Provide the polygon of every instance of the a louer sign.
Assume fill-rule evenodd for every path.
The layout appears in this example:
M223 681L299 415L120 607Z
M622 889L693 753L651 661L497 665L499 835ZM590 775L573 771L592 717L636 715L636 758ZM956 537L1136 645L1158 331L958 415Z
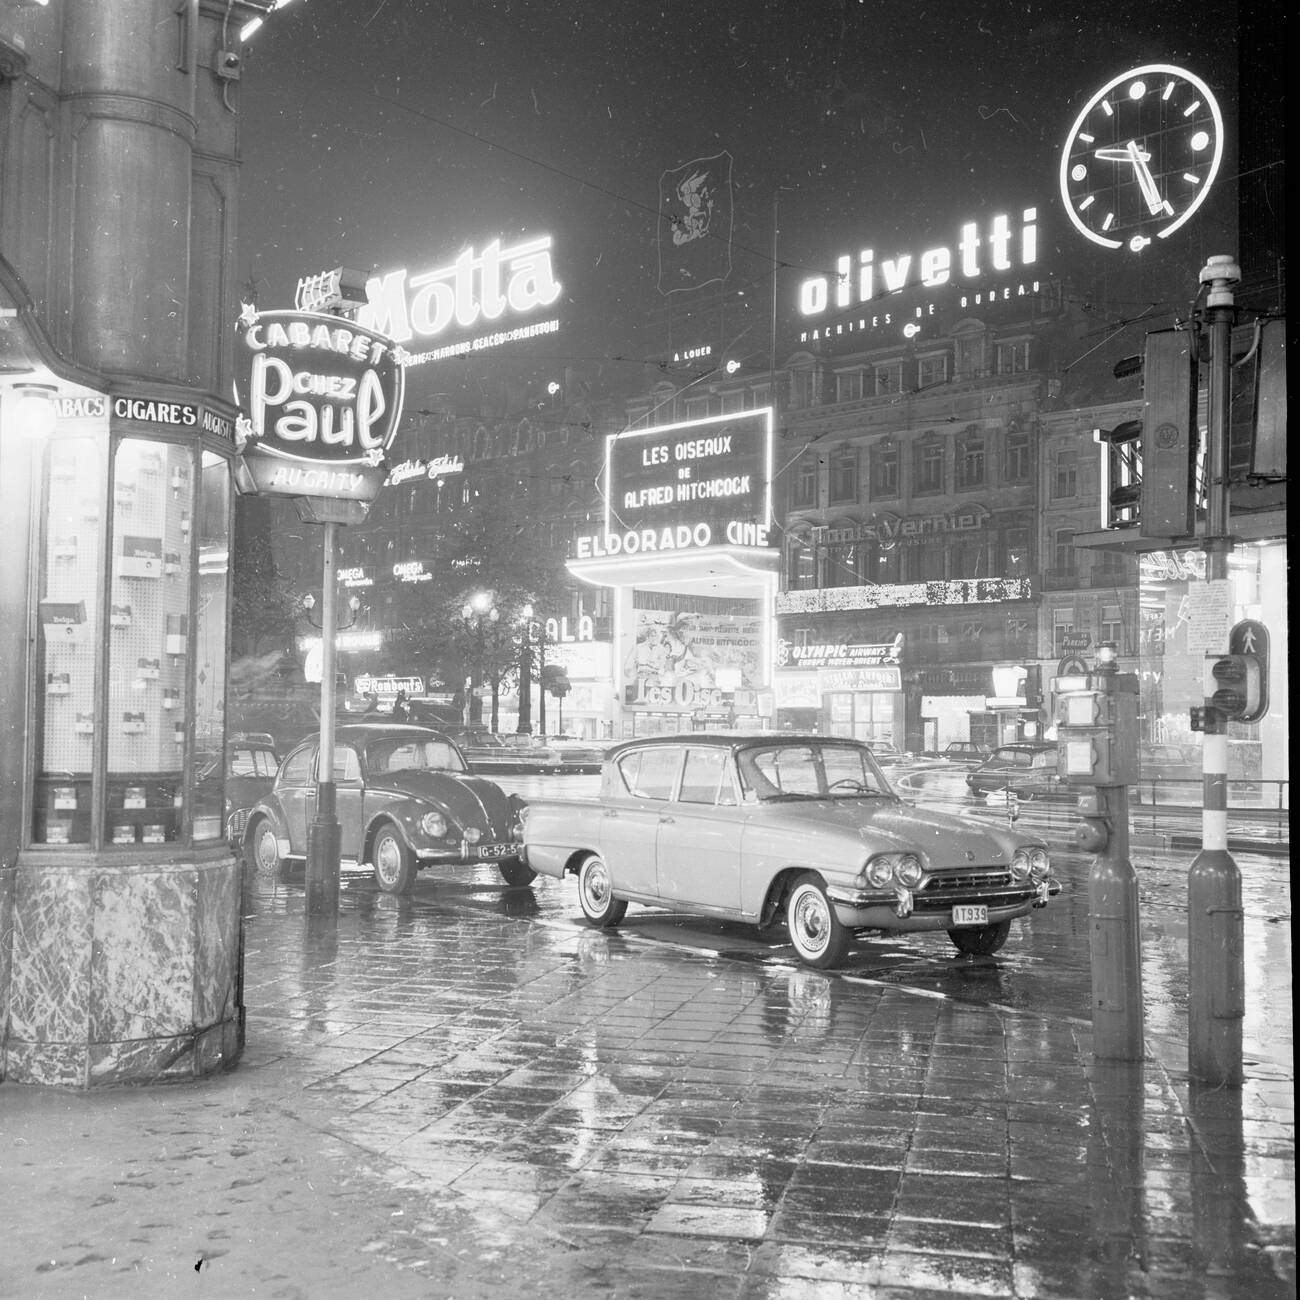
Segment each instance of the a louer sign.
M235 434L251 489L271 495L320 497L372 501L388 474L383 458L395 435L402 410L405 374L395 355L393 341L374 330L337 317L298 311L247 311L241 316L236 352L236 393L242 411Z

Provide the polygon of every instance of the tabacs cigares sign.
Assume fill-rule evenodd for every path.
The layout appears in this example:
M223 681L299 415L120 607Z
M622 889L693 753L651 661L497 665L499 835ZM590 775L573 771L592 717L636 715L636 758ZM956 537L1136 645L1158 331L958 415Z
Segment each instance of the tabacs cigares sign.
M403 403L404 375L391 339L369 328L334 316L288 310L259 312L248 306L240 317L236 354L236 395L242 411L236 426L236 443L254 489L264 494L373 501L388 474L383 458L396 433Z

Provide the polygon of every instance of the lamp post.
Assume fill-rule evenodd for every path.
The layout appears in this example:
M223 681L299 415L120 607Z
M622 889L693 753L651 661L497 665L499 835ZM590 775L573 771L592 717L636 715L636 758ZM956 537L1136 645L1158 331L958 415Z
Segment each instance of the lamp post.
M479 591L473 594L462 607L461 616L466 625L475 629L476 645L471 678L469 712L469 722L482 722L482 703L479 693L482 677L485 648L484 630L486 625L496 623L501 615L495 605L492 593ZM493 717L493 730L498 719Z
M308 915L333 916L337 914L340 877L340 829L336 813L336 791L334 782L336 645L337 626L335 580L337 570L336 543L338 523L327 523L324 527L324 554L321 620L317 625L310 612L315 608L315 598L309 594L302 601L308 620L322 632L320 732L317 763L316 815L308 829L305 880ZM351 627L361 602L354 594L348 602L352 617L342 628Z
M518 671L518 698L517 733L523 735L532 734L531 712L532 658L531 631L533 612L532 604L525 604L520 611L520 637Z

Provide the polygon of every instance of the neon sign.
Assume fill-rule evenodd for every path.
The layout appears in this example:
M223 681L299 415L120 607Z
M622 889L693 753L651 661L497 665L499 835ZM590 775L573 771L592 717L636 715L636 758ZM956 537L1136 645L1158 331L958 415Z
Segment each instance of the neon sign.
M977 222L963 224L955 247L938 246L922 251L918 256L909 252L876 261L874 248L862 248L855 259L849 253L837 257L833 293L829 276L811 276L800 284L798 306L802 316L818 316L833 307L842 310L870 301L879 295L896 293L919 284L931 288L945 285L955 278L974 280L986 274L1013 270L1017 266L1030 266L1037 261L1037 208L1023 208L1020 228L1015 232L1006 213L993 216L982 238ZM987 266L980 250L987 250Z
M540 236L503 249L500 240L491 241L478 255L470 245L447 265L412 274L403 268L369 278L366 287L368 302L358 312L358 321L404 345L417 336L428 340L454 326L467 329L481 323L495 321L508 311L523 313L555 303L563 289L552 273L550 236Z

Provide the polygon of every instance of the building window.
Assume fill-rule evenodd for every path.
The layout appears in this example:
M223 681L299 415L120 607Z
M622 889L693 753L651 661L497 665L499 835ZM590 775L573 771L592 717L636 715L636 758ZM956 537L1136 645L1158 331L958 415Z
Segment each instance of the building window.
M902 548L895 542L863 544L862 557L864 580L870 583L894 584L901 581L901 562Z
M1130 580L1130 573L1128 559L1123 553L1103 551L1095 553L1093 563L1095 585L1101 586L1126 586Z
M1073 529L1057 529L1054 534L1054 541L1053 568L1060 573L1074 572L1076 565L1076 553L1074 545L1075 533Z
M744 391L724 392L721 397L721 410L723 414L729 414L744 411Z
M942 492L944 485L944 448L942 442L930 441L921 444L917 450L914 491L918 494L933 494Z
M918 364L918 388L925 389L947 381L947 353L942 353L920 356Z
M901 393L903 388L903 363L900 359L892 362L878 364L875 368L875 391L877 395L896 394Z
M858 497L858 450L853 447L844 447L836 450L831 456L828 499L830 503L839 503L856 501Z
M979 378L983 376L985 364L985 335L981 326L956 335L954 339L955 347L955 378L959 380Z
M1029 431L1015 422L1010 422L1007 428L1005 445L1004 480L1010 483L1021 483L1028 482L1030 477L1030 450Z
M988 556L989 550L987 540L971 539L952 546L952 576L956 578L976 578L989 576Z
M790 371L790 378L791 387L790 396L790 406L795 409L806 409L811 405L812 397L812 371L807 369Z
M945 552L943 547L930 544L910 548L910 556L908 564L910 578L915 581L932 581L945 579Z
M969 489L983 486L985 482L985 441L983 433L973 426L960 440L958 446L957 469L958 489Z
M1004 551L1003 576L1012 577L1027 576L1029 563L1029 529L1025 527L1015 527L1004 530Z
M796 537L790 540L787 555L787 577L788 587L794 590L816 588L816 559L814 549L805 539Z
M863 394L863 373L861 369L847 371L836 372L836 394L838 402L846 402L859 400Z
M997 346L997 368L1000 375L1018 374L1027 372L1030 367L1030 339L1019 339L999 342Z
M1052 494L1053 498L1063 498L1076 496L1078 488L1078 451L1072 448L1062 448L1057 451Z
M752 408L757 409L770 405L770 395L771 389L769 384L765 383L764 384L756 385L751 389L752 401Z
M685 412L687 421L705 418L710 414L710 403L708 397L689 399L685 402Z
M1117 647L1121 646L1122 626L1121 609L1118 604L1102 605L1100 621L1099 638L1102 642L1109 641L1114 643Z
M872 498L886 498L899 496L899 445L891 439L874 444L869 453L871 488Z
M859 585L859 576L857 570L857 547L855 543L835 543L827 546L824 551L824 580L822 585L826 587L842 587Z
M1053 639L1054 655L1059 658L1064 656L1066 652L1066 636L1074 632L1074 620L1073 611L1067 610L1053 610Z
M792 506L796 508L806 508L815 507L817 503L818 471L819 467L817 455L805 452L799 463L793 487Z

